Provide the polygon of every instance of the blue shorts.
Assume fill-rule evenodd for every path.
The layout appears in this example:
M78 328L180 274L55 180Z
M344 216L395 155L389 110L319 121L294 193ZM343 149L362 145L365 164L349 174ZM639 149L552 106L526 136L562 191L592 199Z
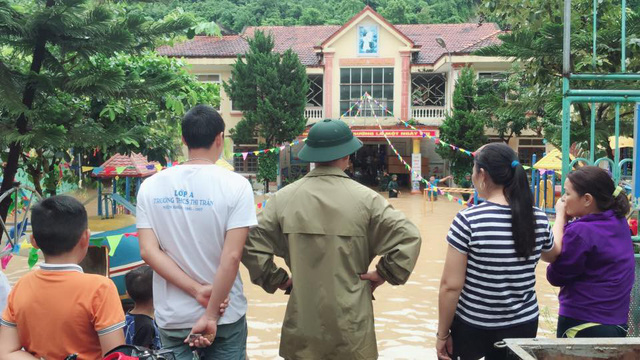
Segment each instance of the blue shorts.
M236 322L231 324L218 325L216 337L212 345L204 349L204 358L208 360L244 360L246 356L247 326L246 317L244 316ZM164 329L160 328L159 330L162 344L164 349L173 350L176 360L193 360L193 354L188 344L183 343L190 333L191 329Z

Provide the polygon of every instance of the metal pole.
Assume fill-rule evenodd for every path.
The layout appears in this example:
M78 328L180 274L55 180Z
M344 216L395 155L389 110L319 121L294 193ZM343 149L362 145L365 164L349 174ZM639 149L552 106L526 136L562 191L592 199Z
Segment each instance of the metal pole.
M126 177L125 180L125 197L128 202L130 202L130 185L131 179L128 177ZM127 210L124 211L126 212L124 213L129 214L129 211Z
M532 196L535 192L534 193L535 189L534 186L535 184L534 179L534 175L535 171L534 167L533 167L537 161L537 156L535 153L532 155L531 178L531 188Z
M631 103L640 102L640 96L630 96L623 95L619 96L571 96L565 97L571 102L578 102L582 103L593 102L603 103L607 102L612 103Z
M98 177L98 205L97 209L98 213L98 216L102 216L103 213L102 208L102 183L100 179Z
M570 158L569 154L570 144L570 115L571 103L569 99L565 95L562 100L562 118L563 116L562 125L562 179L561 184L562 188L562 192L564 192L564 183L567 175L570 170ZM565 77L563 80L563 95L569 88L569 80ZM570 0L564 0L567 2Z
M572 89L567 92L567 96L621 96L625 97L632 96L640 96L640 90L614 90L592 89Z
M626 0L622 0L621 7L622 7L621 18L621 71L622 73L626 72Z
M620 166L619 168L620 156L619 140L620 130L620 105L618 102L615 106L615 147L614 160L615 166L613 170L614 178L616 186L620 179Z
M570 45L571 35L571 0L564 0L564 17L563 48L563 76L567 76L571 73L570 65L571 43Z
M612 74L570 74L570 79L575 80L640 80L640 74L626 73L614 73Z
M112 206L111 204L112 209L112 213L115 218L116 212L116 204L112 197L111 203L112 201ZM113 181L113 190L112 194L116 194L117 192L117 179L114 178Z

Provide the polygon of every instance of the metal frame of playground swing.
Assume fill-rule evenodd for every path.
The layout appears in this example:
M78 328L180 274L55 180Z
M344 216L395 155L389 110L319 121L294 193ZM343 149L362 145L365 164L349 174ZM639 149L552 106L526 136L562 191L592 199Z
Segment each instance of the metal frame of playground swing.
M626 73L626 15L627 11L626 0L621 0L621 72L606 74L595 73L596 69L597 21L598 0L593 0L593 17L592 21L593 47L592 73L575 74L571 72L570 64L571 46L571 0L564 0L563 68L562 91L562 184L563 188L567 174L576 163L581 162L591 165L597 165L603 161L610 162L614 182L619 183L622 167L627 163L633 163L633 194L634 204L640 196L640 170L638 152L640 141L638 122L638 109L640 102L640 90L623 89L617 90L587 89L575 89L571 87L572 81L640 81L640 73ZM591 103L590 140L590 149L589 158L576 158L572 161L569 156L570 144L571 103ZM596 103L615 103L615 138L614 161L606 157L595 159L595 127ZM620 162L620 149L619 145L620 129L620 107L621 103L636 103L636 111L634 125L634 142L633 159L625 159ZM635 241L640 240L640 237L634 237Z

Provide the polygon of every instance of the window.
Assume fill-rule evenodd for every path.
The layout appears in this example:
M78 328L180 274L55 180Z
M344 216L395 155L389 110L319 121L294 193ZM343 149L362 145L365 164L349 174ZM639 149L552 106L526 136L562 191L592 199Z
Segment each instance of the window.
M217 85L214 89L218 96L220 95L221 78L220 74L196 74L196 76L197 80L204 83L217 84ZM220 106L218 105L217 109L215 110L220 111Z
M478 72L478 78L479 82L488 82L492 84L491 86L495 91L499 91L500 84L506 80L507 80L507 74L498 72ZM506 93L505 95L505 101L506 99Z
M522 138L518 140L518 157L521 164L531 166L534 153L536 156L536 161L541 159L546 150L543 138Z
M307 94L307 107L323 107L323 75L318 75L312 74L314 75L308 75L309 81L309 90Z
M196 74L198 81L208 83L215 83L219 84L221 83L219 74Z
M258 169L258 157L251 152L258 150L257 145L243 145L235 147L234 152L238 153L246 152L250 152L244 160L242 156L234 156L234 171L241 173L257 173Z
M446 79L444 73L425 73L423 74L412 74L412 106L418 107L427 106L432 106L445 107Z
M394 68L342 68L340 71L340 113L345 114L352 106L358 102L364 93L368 93L382 105L386 107L391 112L393 112L393 98ZM373 116L370 105L366 104L361 109L360 116ZM385 112L378 106L373 104L373 108L377 116L384 116ZM356 105L346 116L355 116L358 110Z

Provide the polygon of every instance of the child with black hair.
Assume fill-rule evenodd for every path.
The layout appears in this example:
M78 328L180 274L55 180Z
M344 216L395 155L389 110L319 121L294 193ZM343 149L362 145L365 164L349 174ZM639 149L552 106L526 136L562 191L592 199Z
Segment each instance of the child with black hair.
M72 354L77 354L79 359L101 359L106 352L125 343L121 329L125 324L121 303L114 283L108 278L100 275L86 274L78 264L85 258L89 244L90 233L86 210L80 202L70 196L54 196L43 200L33 206L31 218L33 232L30 243L43 252L45 262L40 265L40 269L32 271L22 277L15 285L9 296L6 308L2 315L0 337L0 358L5 359L63 359Z
M153 279L153 270L146 264L127 273L125 277L125 283L127 292L135 304L134 308L127 313L126 317L125 336L125 340L128 345L134 345L141 346L152 349L161 349L160 339L158 330L153 318L154 314L152 285Z

